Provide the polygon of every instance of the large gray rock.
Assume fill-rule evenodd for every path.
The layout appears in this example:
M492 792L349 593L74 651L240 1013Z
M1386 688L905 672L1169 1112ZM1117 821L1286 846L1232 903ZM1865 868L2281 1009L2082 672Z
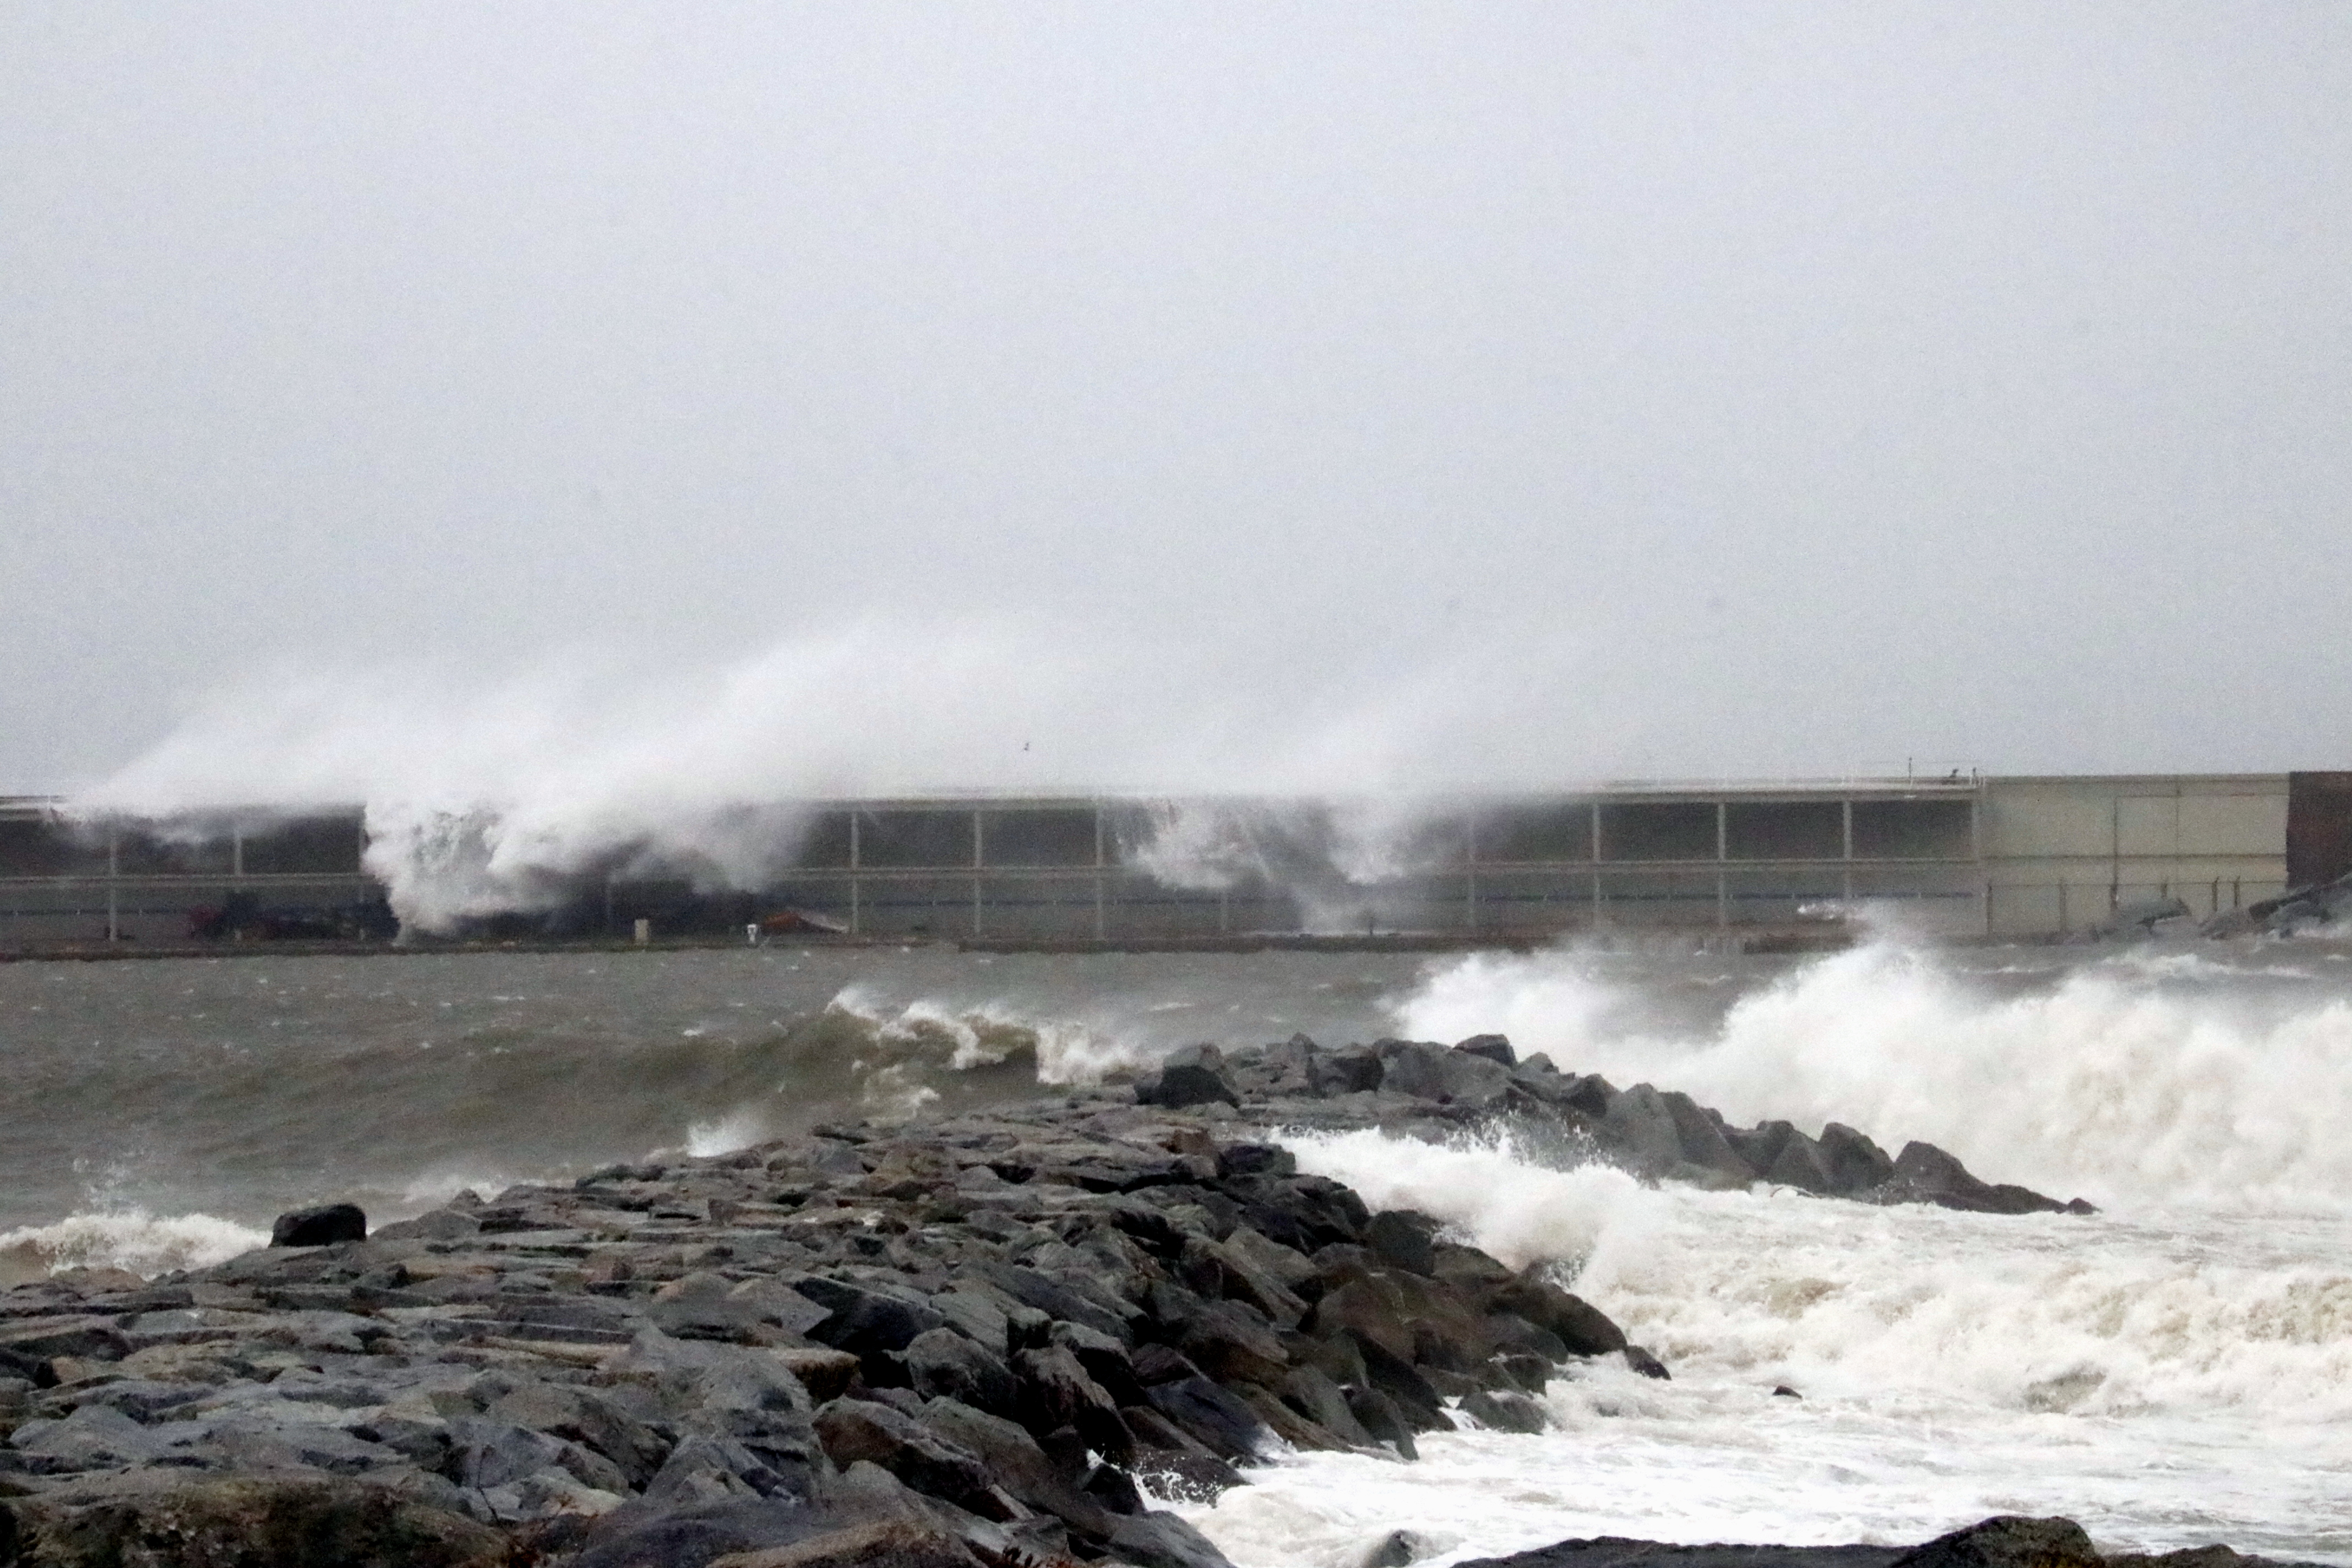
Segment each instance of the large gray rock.
M1508 1100L1514 1083L1508 1068L1491 1058L1429 1043L1385 1040L1377 1045L1383 1070L1381 1087L1385 1090L1446 1104L1483 1110L1500 1108Z
M1016 1416L1026 1428L1042 1436L1064 1426L1073 1427L1089 1445L1117 1463L1126 1464L1132 1455L1135 1441L1119 1415L1117 1402L1087 1372L1070 1349L1062 1344L1016 1352L1011 1361L1017 1384Z
M818 1342L861 1356L904 1351L920 1334L945 1326L948 1320L916 1289L867 1280L852 1280L814 1276L797 1276L784 1282L796 1293L826 1310L826 1316L803 1331Z
M1517 1392L1477 1390L1464 1397L1459 1406L1463 1413L1489 1429L1528 1435L1540 1433L1549 1425L1541 1406L1535 1400Z
M1781 1140L1771 1165L1761 1173L1767 1181L1818 1194L1827 1195L1836 1190L1836 1182L1817 1143L1791 1127Z
M925 1403L919 1418L942 1439L981 1458L994 1484L1025 1506L1051 1513L1074 1529L1099 1536L1109 1526L1106 1508L1057 1469L1033 1436L1019 1425L949 1399L932 1399Z
M1508 1037L1499 1034L1480 1034L1457 1042L1454 1049L1467 1054L1481 1057L1508 1069L1519 1064Z
M2078 1523L2067 1519L1998 1516L1947 1534L1914 1549L1895 1560L1895 1568L2105 1568L2100 1555Z
M1010 1417L1016 1413L1018 1388L1013 1373L1004 1361L954 1330L943 1328L927 1331L910 1343L902 1357L910 1385L924 1396L950 1399L997 1415Z
M887 1405L845 1398L829 1403L816 1413L814 1426L828 1458L844 1468L860 1460L877 1465L916 1490L948 1501L984 1518L1002 1519L1011 1516L991 1477L990 1467L971 1451L942 1436L935 1427Z
M1371 1091L1382 1087L1384 1066L1378 1053L1370 1047L1352 1045L1313 1057L1309 1065L1310 1088L1318 1096L1329 1097Z
M1717 1119L1681 1091L1666 1091L1657 1097L1674 1124L1680 1159L1687 1163L1714 1171L1742 1184L1752 1179L1756 1173L1728 1142Z
M983 1568L982 1562L961 1539L936 1524L907 1518L869 1521L824 1531L789 1544L709 1559L704 1568Z
M490 1568L506 1563L508 1544L502 1534L465 1516L364 1481L318 1477L232 1477L188 1479L184 1472L148 1475L105 1489L10 1499L0 1504L0 1558L18 1568L131 1568L138 1564L234 1564L237 1568L312 1568L326 1563L343 1568Z
M1135 1092L1138 1102L1171 1109L1220 1102L1237 1108L1241 1100L1220 1050L1214 1045L1204 1043L1182 1047L1163 1060L1157 1070L1138 1082Z
M1924 1201L1957 1210L2012 1215L2037 1212L2056 1212L2086 1205L2063 1204L2020 1185L1986 1184L1968 1172L1958 1158L1931 1144L1915 1141L1906 1144L1895 1161L1892 1178L1872 1194L1886 1201Z
M1622 1091L1609 1102L1603 1124L1617 1134L1640 1163L1649 1170L1663 1170L1682 1161L1681 1136L1672 1113L1659 1091L1645 1082Z
M1819 1152L1832 1183L1832 1190L1842 1195L1858 1193L1881 1184L1894 1175L1894 1161L1874 1141L1853 1128L1832 1121L1824 1127L1819 1142Z
M1263 1422L1244 1402L1203 1376L1153 1385L1148 1392L1150 1407L1218 1457L1234 1463L1247 1463L1255 1460L1268 1441Z
M368 1232L365 1213L356 1205L339 1203L294 1210L278 1215L273 1225L269 1246L275 1247L305 1247L365 1240Z
M1155 1511L1138 1517L1118 1519L1108 1538L1116 1555L1139 1568L1234 1568L1229 1560L1195 1529L1174 1513Z

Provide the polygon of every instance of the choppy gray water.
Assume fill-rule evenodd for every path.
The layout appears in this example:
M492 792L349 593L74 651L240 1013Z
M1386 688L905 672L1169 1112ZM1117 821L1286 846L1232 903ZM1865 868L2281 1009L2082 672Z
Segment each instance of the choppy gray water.
M206 1214L252 1226L294 1203L332 1194L389 1215L456 1191L642 1157L652 1150L739 1144L839 1115L909 1110L934 1095L962 1100L1034 1092L1039 1075L1063 1081L1202 1037L1236 1042L1285 1037L1297 1029L1362 1038L1387 1029L1386 1009L1420 973L1412 959L1268 955L1045 957L967 955L943 950L770 950L223 959L0 965L0 1232L110 1210Z

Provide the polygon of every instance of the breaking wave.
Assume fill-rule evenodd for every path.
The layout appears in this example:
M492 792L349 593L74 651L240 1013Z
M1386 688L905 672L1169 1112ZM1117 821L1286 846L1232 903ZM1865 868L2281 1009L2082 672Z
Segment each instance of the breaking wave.
M147 1277L172 1270L198 1268L220 1262L268 1243L268 1234L203 1213L159 1217L138 1210L76 1215L48 1225L17 1228L0 1234L0 1288L71 1268L111 1268Z
M2064 1513L2109 1548L2159 1551L2223 1540L2277 1557L2343 1561L2352 1520L2339 1480L2352 1456L2352 1217L2208 1209L2147 1215L1979 1216L1915 1205L1883 1209L1779 1190L1746 1194L1644 1187L1608 1169L1549 1170L1494 1142L1441 1146L1373 1133L1287 1138L1303 1168L1350 1183L1373 1205L1420 1208L1508 1262L1554 1262L1583 1294L1668 1362L1675 1380L1654 1384L1604 1361L1569 1373L1542 1399L1553 1429L1532 1438L1471 1429L1423 1436L1421 1464L1402 1467L1355 1455L1295 1455L1188 1516L1245 1568L1360 1562L1390 1531L1406 1528L1435 1544L1437 1564L1576 1536L1620 1535L1668 1541L1912 1542L1996 1512Z
M2001 1179L2113 1201L2337 1205L2352 1201L2352 1145L2339 1132L2352 1117L2352 1003L2266 961L2237 965L2206 955L2129 954L2003 985L1959 969L1951 958L1882 940L1807 963L1736 1000L1712 1032L1692 1034L1654 1026L1637 991L1610 978L1607 956L1564 949L1521 956L1478 954L1436 968L1394 1011L1404 1033L1441 1040L1496 1028L1568 1068L1684 1089L1738 1121L1781 1116L1813 1128L1831 1119L1855 1124L1882 1141L1930 1140Z

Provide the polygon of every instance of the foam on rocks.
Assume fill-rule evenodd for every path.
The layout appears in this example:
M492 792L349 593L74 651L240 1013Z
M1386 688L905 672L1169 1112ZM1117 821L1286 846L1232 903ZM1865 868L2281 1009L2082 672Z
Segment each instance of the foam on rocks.
M1780 1184L1828 1197L2018 1214L2063 1206L2026 1189L1986 1184L1925 1143L1891 1157L1852 1128L1735 1127L1681 1094L1559 1071L1489 1035L1454 1047L1393 1039L1331 1051L1302 1037L1263 1049L1183 1051L1141 1082L909 1124L826 1125L790 1141L677 1163L614 1165L564 1185L521 1185L374 1229L349 1205L288 1214L268 1246L214 1267L155 1277L77 1270L0 1295L0 1565L54 1568L105 1563L576 1564L576 1568L773 1568L857 1564L1221 1568L1221 1551L1169 1505L1205 1503L1271 1458L1311 1449L1406 1463L1419 1436L1466 1424L1505 1433L1544 1430L1546 1385L1574 1363L1605 1361L1657 1379L1670 1371L1541 1259L1493 1256L1415 1208L1371 1206L1353 1185L1301 1170L1297 1147L1374 1131L1437 1143L1486 1128L1652 1181ZM1887 1548L1696 1548L1586 1541L1509 1560L1527 1564L1789 1563L1791 1551L1855 1568L1901 1560ZM1979 1539L1921 1547L1915 1568L2099 1562L2064 1521L2010 1521ZM1380 1542L1379 1561L1410 1562L1429 1544L1403 1529Z

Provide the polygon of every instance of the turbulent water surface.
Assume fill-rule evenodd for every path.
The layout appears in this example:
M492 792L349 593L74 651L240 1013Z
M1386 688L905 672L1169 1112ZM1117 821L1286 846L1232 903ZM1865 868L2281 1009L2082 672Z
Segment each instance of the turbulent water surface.
M715 1152L841 1114L894 1116L1092 1079L1192 1040L1451 1038L1495 1028L1571 1068L1684 1089L1737 1119L1846 1120L1888 1142L1930 1138L1986 1175L2094 1199L2102 1214L2016 1218L1640 1185L1611 1169L1541 1169L1502 1142L1439 1148L1362 1134L1294 1139L1304 1164L1349 1181L1375 1204L1424 1208L1507 1260L1567 1262L1586 1293L1675 1366L1669 1384L1601 1365L1552 1386L1556 1431L1536 1439L1467 1430L1425 1438L1418 1466L1327 1455L1287 1458L1192 1517L1245 1568L1352 1562L1390 1529L1414 1529L1440 1563L1582 1533L1693 1540L1907 1541L1996 1511L2069 1512L2107 1544L2158 1547L2223 1539L2249 1551L2352 1562L2352 962L2327 943L1929 954L1880 942L1826 958L1776 962L1667 948L1427 959L1364 954L971 956L935 949L218 960L0 967L0 1272L109 1261L148 1271L212 1260L250 1245L278 1208L349 1195L387 1218L449 1195L673 1148Z

